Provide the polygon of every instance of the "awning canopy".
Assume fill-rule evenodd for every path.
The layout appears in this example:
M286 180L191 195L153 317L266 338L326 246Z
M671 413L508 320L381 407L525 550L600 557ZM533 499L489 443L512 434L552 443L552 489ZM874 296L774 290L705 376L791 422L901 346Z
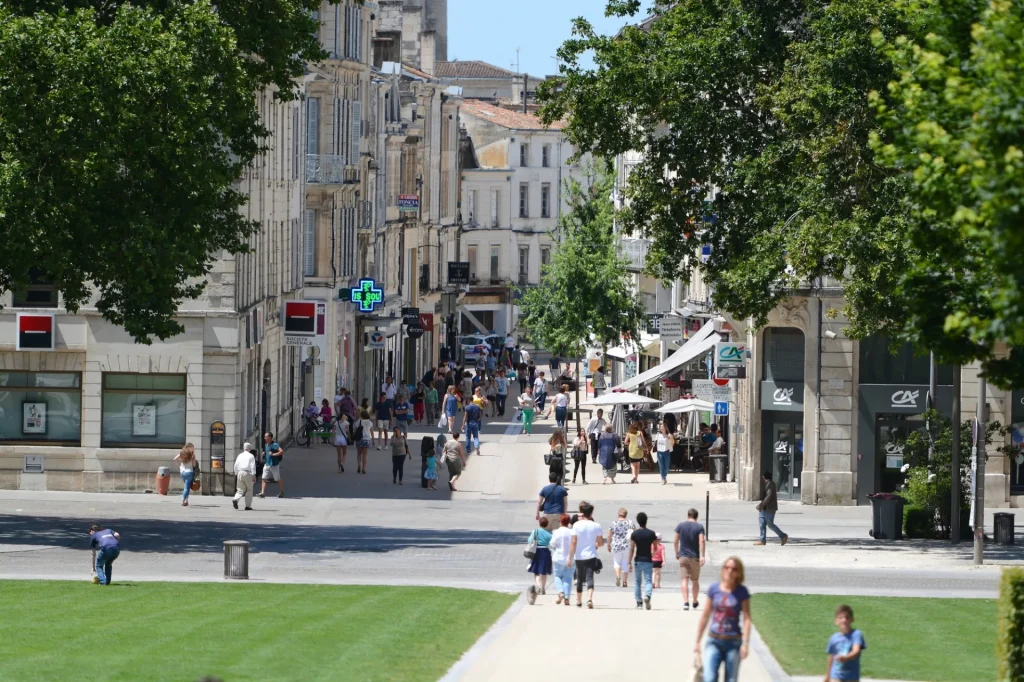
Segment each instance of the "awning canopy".
M582 406L600 406L652 404L660 403L662 401L630 392L609 392L579 404Z
M654 410L660 413L681 413L705 411L709 412L714 410L714 404L709 402L694 398L686 398L674 401Z
M659 365L625 381L612 389L630 391L638 387L652 383L674 372L692 360L713 349L720 338L715 332L714 321L710 320L688 341L680 348Z

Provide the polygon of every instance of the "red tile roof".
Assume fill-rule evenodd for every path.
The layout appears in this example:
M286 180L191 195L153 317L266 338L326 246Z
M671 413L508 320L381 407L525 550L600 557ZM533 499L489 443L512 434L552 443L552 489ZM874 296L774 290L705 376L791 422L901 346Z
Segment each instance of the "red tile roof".
M503 127L516 130L541 130L546 128L537 116L531 113L525 113L521 111L514 111L478 100L465 100L461 107L462 113L470 115L485 121L489 121ZM565 125L565 121L556 121L549 128L555 130L562 130Z

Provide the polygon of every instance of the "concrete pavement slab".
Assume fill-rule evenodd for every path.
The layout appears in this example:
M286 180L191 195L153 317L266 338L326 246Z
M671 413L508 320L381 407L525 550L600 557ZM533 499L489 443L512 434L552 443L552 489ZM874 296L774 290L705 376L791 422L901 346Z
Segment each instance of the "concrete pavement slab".
M685 679L692 667L692 652L700 612L682 612L682 597L674 590L655 590L650 611L636 609L632 589L600 588L595 593L593 610L556 604L552 588L546 596L539 596L535 605L521 608L484 650L461 678L462 682L516 682L535 678L616 682L668 675L670 679ZM772 682L761 660L752 653L741 665L740 678L743 682ZM596 647L584 639L595 635L602 639ZM613 649L617 655L607 655Z

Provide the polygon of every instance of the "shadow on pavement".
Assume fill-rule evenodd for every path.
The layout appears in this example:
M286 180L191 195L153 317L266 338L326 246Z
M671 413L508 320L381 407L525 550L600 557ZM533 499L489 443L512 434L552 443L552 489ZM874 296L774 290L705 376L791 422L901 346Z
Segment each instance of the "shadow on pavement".
M122 550L133 552L174 553L222 553L224 540L247 540L253 552L302 553L345 552L390 552L412 548L431 549L478 545L521 545L524 533L495 530L435 529L411 529L368 526L334 526L290 525L262 522L258 512L252 512L246 523L136 519L97 516L93 521L60 517L31 517L0 515L0 544L9 545L87 549L89 545L88 528L91 523L115 529L120 533Z
M954 546L947 540L908 539L893 541L871 539L865 532L865 539L846 538L826 539L803 539L791 537L786 547L813 549L818 548L824 549L833 548L853 549L868 552L908 552L933 555L951 559L960 559L966 562L973 562L973 541L966 540ZM1023 544L1008 545L997 545L992 542L986 543L984 551L986 562L1017 562L1024 561L1024 537L1019 532L1016 541ZM773 536L768 542L774 542Z

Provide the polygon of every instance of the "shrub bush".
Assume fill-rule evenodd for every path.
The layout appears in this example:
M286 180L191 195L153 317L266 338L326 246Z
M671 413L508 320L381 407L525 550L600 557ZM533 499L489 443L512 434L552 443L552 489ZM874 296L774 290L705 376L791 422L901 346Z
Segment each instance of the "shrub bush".
M1024 682L1024 569L1004 569L1001 581L999 606L998 661L1000 682Z
M936 537L936 510L932 507L925 507L908 505L904 507L904 533L907 537L912 539L916 538L932 539Z

